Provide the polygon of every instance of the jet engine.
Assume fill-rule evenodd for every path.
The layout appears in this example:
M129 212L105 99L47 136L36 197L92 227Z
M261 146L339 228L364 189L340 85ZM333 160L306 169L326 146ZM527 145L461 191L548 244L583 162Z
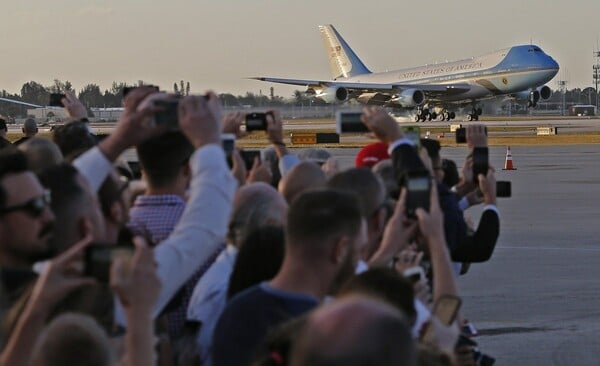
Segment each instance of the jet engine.
M538 102L541 100L546 100L550 98L552 94L551 89L547 86L544 85L534 90L524 91L514 94L515 98L520 101L526 101L528 107L536 107Z
M424 102L425 96L422 90L416 89L406 89L396 96L390 100L389 104L395 104L399 105L404 108L409 108L414 107L420 105Z
M545 85L537 88L537 93L538 91L541 100L547 100L551 97L552 93L552 92L551 88Z
M348 98L348 90L343 87L331 87L320 90L316 93L315 97L320 99L327 103L340 103L346 101Z

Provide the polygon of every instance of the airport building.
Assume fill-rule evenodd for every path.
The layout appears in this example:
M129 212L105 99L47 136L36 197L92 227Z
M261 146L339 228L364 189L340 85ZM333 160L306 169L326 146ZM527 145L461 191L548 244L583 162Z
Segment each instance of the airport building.
M569 115L572 116L593 116L597 115L597 107L593 105L574 105L569 107Z

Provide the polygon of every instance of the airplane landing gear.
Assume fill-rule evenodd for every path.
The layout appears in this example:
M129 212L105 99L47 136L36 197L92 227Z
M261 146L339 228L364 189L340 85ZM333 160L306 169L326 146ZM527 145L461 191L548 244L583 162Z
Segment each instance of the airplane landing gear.
M418 109L415 118L414 117L415 122L420 122L431 121L433 117L428 108L424 108L426 109ZM433 115L435 115L435 112L433 112Z
M437 121L449 121L455 118L455 112L449 112L445 109L441 110L431 110L428 108L423 108L421 109L417 109L416 113L414 117L414 122Z
M453 112L449 112L445 109L440 112L437 119L440 121L449 121L455 118L455 113Z
M471 112L471 113L467 115L467 120L470 121L478 121L479 117L482 113L482 109L480 108L476 108L474 107Z

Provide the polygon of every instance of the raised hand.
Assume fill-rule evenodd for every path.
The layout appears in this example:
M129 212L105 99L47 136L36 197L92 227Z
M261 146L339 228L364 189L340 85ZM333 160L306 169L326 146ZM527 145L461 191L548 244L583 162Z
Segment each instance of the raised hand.
M221 106L217 96L210 91L206 96L188 96L181 100L179 106L179 123L182 131L196 149L208 144L221 144Z
M365 107L363 110L363 115L361 116L361 120L375 135L379 140L385 143L391 143L403 137L402 132L398 124L383 108L377 107Z
M80 120L88 117L87 109L77 98L74 93L70 91L65 91L65 97L61 101L66 110L70 117L74 120Z

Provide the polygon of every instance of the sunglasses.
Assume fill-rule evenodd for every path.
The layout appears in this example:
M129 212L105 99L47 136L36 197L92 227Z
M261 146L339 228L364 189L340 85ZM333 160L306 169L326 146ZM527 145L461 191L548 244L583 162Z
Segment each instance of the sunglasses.
M0 210L0 216L13 212L18 211L23 211L27 214L33 218L38 218L51 203L51 195L49 190L46 190L41 196L35 197L21 205L9 207Z

